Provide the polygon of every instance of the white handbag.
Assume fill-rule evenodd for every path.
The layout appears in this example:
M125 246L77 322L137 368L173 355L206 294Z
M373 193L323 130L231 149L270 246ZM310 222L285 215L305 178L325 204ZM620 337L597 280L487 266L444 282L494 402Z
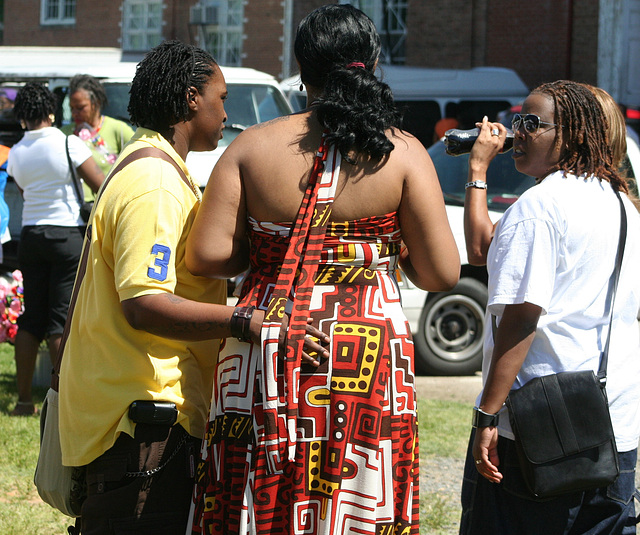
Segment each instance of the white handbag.
M66 515L74 518L80 516L80 510L85 492L84 485L84 467L70 467L62 465L62 456L60 442L58 403L58 392L50 388L47 393L41 409L40 426L40 451L34 477L34 481L41 499Z

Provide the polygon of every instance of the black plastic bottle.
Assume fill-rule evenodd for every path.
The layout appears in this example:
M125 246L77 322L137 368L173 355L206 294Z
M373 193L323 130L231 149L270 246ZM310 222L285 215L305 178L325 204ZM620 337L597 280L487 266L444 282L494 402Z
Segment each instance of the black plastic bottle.
M445 131L444 140L447 154L455 156L466 154L470 152L479 134L479 128L475 128L468 130L452 129ZM507 136L500 152L506 152L512 149L514 135L511 130L507 130Z

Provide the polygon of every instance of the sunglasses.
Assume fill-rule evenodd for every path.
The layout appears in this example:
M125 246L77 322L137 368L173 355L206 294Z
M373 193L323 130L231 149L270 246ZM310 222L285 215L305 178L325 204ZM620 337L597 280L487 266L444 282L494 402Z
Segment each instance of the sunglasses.
M512 124L512 131L517 132L523 125L525 132L531 135L536 134L539 130L541 125L558 126L563 127L563 125L542 121L539 116L532 114L522 115L517 113L513 115Z

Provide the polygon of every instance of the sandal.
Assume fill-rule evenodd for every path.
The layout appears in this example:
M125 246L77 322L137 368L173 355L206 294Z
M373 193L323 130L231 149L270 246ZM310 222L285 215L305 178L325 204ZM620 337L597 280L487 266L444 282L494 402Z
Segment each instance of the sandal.
M14 409L8 414L11 416L30 416L38 414L38 410L34 406L33 402L24 402L18 401Z

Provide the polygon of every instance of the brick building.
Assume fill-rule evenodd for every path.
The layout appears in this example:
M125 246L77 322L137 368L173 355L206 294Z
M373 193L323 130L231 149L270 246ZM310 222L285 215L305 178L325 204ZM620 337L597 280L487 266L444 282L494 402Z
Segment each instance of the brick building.
M602 17L600 10L627 0L539 0L535 2L516 2L499 0L351 0L373 17L382 36L387 52L387 61L409 65L448 68L466 68L485 65L509 67L516 70L530 88L543 81L567 78L598 84L598 27ZM296 72L292 51L292 42L297 24L307 12L331 0L121 0L109 2L96 2L92 0L0 0L0 10L4 6L3 45L105 46L122 48L125 55L134 60L163 39L178 39L208 48L221 64L252 67L283 78Z

